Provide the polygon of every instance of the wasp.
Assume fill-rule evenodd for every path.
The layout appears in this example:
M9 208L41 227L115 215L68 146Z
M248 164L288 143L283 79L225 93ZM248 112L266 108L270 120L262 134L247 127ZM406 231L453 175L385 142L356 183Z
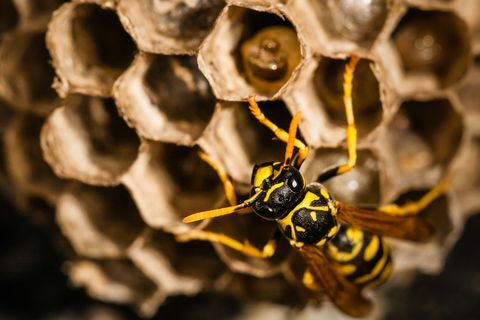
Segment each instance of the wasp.
M444 179L419 200L401 206L395 204L383 205L374 210L370 210L351 206L336 200L321 183L354 169L356 162L356 144L357 136L352 103L352 89L353 75L359 58L352 56L346 65L344 73L344 104L347 122L346 132L348 159L346 163L327 169L319 175L315 182L307 183L300 169L309 152L308 146L296 136L301 115L299 111L294 115L287 132L274 124L264 115L253 97L248 99L250 111L259 122L269 128L278 139L286 143L285 157L282 162L268 162L254 166L251 181L252 186L249 198L238 204L232 182L222 166L204 153L200 153L200 157L214 168L223 183L227 199L232 206L197 213L187 216L183 221L187 223L238 213L253 212L261 218L278 223L278 227L272 237L261 249L251 245L248 241L240 242L224 234L200 230L194 230L177 236L179 241L204 240L220 243L249 256L264 258L268 258L274 255L279 237L284 236L306 262L307 267L303 276L303 284L314 293L324 292L336 306L348 315L359 317L367 315L372 307L371 301L362 294L364 288L378 285L386 281L391 274L392 262L389 248L383 236L416 241L426 241L432 236L433 230L429 224L416 215L447 189L448 179Z

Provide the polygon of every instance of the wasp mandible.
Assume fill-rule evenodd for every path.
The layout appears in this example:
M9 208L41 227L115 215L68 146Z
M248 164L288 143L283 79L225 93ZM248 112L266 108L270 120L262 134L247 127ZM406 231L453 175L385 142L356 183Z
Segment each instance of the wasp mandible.
M288 133L273 123L264 115L253 97L248 99L251 113L259 122L269 128L278 139L287 144L283 162L268 162L254 166L251 181L252 186L249 198L237 205L233 184L222 166L204 153L200 153L201 158L212 166L217 172L224 185L226 196L231 206L197 213L187 216L183 221L187 223L247 211L252 212L264 219L276 222L278 226L277 231L262 249L257 248L246 241L240 242L224 234L200 230L194 230L177 236L178 241L205 240L220 243L250 256L264 258L274 255L278 238L283 235L300 254L308 265L303 277L303 284L315 293L323 290L337 307L349 315L359 317L367 315L371 309L371 302L363 296L362 291L364 287L379 285L388 279L392 268L390 250L382 236L418 241L425 241L433 234L433 230L428 223L416 215L444 192L449 182L444 179L419 200L402 206L393 204L381 206L375 211L350 206L334 199L329 192L321 183L352 170L355 166L357 157L356 148L357 133L352 103L352 87L353 77L358 58L353 56L346 65L344 73L344 104L347 122L347 140L348 162L326 170L317 177L316 181L308 184L299 170L308 155L308 147L296 135L301 115L297 113L293 116Z

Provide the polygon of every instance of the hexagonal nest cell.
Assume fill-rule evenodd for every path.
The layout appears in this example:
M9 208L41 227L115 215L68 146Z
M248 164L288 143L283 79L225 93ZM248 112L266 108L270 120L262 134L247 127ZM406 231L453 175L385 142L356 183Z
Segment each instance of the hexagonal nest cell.
M47 120L42 131L42 144L45 157L57 174L63 177L77 179L83 182L92 184L107 185L117 184L121 176L125 173L136 158L140 143L138 138L135 134L122 120L118 114L113 100L96 98L80 95L71 95L62 104L63 106L55 110Z
M392 37L401 60L402 66L407 74L420 74L424 73L433 75L441 88L444 88L458 81L465 73L469 65L471 52L471 45L468 35L467 27L464 21L452 12L440 11L425 11L417 9L410 9L398 24L392 35Z
M49 62L50 57L45 45L45 33L35 33L15 32L7 35L3 38L0 50L0 60L7 62L0 65L0 95L13 106L21 110L28 111L40 115L46 115L54 109L57 97L54 90L51 87L55 73Z
M149 225L157 228L161 227L167 230L175 231L188 230L189 226L180 221L190 213L209 209L214 205L224 200L223 189L214 170L201 160L197 153L198 149L174 144L157 142L149 142L142 145L138 159L123 179L124 184L128 187L138 205L143 217ZM210 188L205 188L206 184Z
M120 260L93 260L79 259L68 265L68 272L74 285L80 287L85 287L88 293L92 296L104 301L115 303L127 303L136 306L138 312L145 315L152 314L156 309L155 299L156 289L156 285L128 260L124 259Z
M463 132L463 122L459 113L455 110L447 99L438 99L426 101L407 101L402 104L400 109L390 122L389 127L389 132L393 138L392 148L390 151L396 159L398 165L404 173L420 172L424 169L437 165L445 167L454 156L459 148Z
M22 114L12 118L4 133L5 155L5 159L9 174L12 179L24 193L30 196L38 197L47 199L50 203L54 203L62 189L65 183L58 178L42 157L42 151L39 138L44 119L40 117L26 114Z
M199 211L208 207L214 202L215 196L222 192L219 180L215 172L204 162L199 157L195 149L171 144L161 144L162 152L159 159L163 164L171 179L174 184L172 188L176 189L175 195L172 199L178 209L186 213L194 211ZM208 190L204 189L206 185L210 186Z
M190 145L202 134L213 113L215 103L215 99L207 81L198 69L195 57L186 56L170 56L139 54L133 64L115 84L114 95L122 115L137 131L141 136L151 139Z
M361 60L358 65L354 75L352 93L352 97L355 113L356 124L359 136L365 136L378 126L382 120L382 103L380 100L380 94L379 83L371 69L369 60ZM319 63L315 71L313 78L313 85L322 103L322 106L326 113L330 121L340 126L346 126L346 122L345 109L343 99L343 88L344 78L343 78L346 61L326 58L322 58Z
M421 213L421 217L427 220L432 225L435 230L435 237L437 242L444 244L447 237L453 229L453 223L449 214L449 206L448 199L446 196L442 196L438 198L425 209ZM409 202L417 201L430 190L410 190L403 193L393 202L399 205L402 205Z
M232 271L264 278L280 274L282 270L289 262L290 255L292 250L288 242L280 238L275 255L273 257L266 259L251 257L220 244L213 244L218 255ZM269 221L265 221L252 214L236 216L213 220L206 228L206 230L220 233L224 233L241 242L246 240L258 248L262 248L268 241L274 232L278 227L273 223Z
M380 170L381 170L378 158L372 150L366 149L358 150L358 158L356 167L351 171L337 177L332 178L324 184L330 191L335 199L351 205L357 205L371 207L377 206L381 201ZM347 149L339 148L319 148L312 153L304 168L307 181L314 182L321 173L330 168L346 163L348 159Z
M104 8L96 4L91 3L71 2L63 5L56 13L50 25L47 37L47 42L57 74L62 84L57 84L57 89L63 97L68 90L95 95L108 96L114 81L129 65L133 59L136 49L133 41L123 28L115 12Z
M277 140L273 132L264 126L256 119L251 115L246 104L236 106L235 110L236 114L236 130L241 133L242 141L242 146L248 156L248 158L252 164L262 163L268 161L280 161L284 158L285 148L285 144ZM258 103L262 111L272 122L285 130L288 130L292 116L286 107L283 101L279 100ZM299 137L302 139L300 132Z
M296 33L295 29L286 16L280 17L278 11L266 12L257 11L242 7L230 6L225 10L216 27L206 40L199 53L199 65L215 91L217 97L228 100L235 100L244 99L249 96L256 95L260 98L273 96L286 85L302 59L302 47ZM268 6L261 10L269 10Z
M17 24L19 19L19 15L14 4L12 0L5 0L7 1L2 1L0 4L0 35L9 30L14 29Z
M385 0L375 0L371 1L357 0L310 0L314 11L323 27L325 28L332 38L346 40L353 42L357 45L368 48L370 46L381 31L385 23L389 11L393 5L391 1Z
M122 0L116 5L122 22L127 30L135 40L140 49L149 52L168 54L192 54L197 50L203 40L211 30L217 17L225 6L225 0L175 1L140 1Z
M126 189L122 187L108 188L86 186L78 184L71 186L61 194L57 208L57 220L62 231L72 244L77 253L82 256L96 258L116 258L125 256L126 250L140 234L144 224L135 205L131 199Z

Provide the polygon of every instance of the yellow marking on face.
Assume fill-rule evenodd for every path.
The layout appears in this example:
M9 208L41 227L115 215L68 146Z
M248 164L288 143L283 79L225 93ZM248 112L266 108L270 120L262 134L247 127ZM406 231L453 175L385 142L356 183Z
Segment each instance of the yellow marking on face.
M325 239L323 239L316 243L316 246L321 247L325 244L327 239L323 238Z
M370 242L367 246L364 253L364 259L365 261L369 261L374 258L380 247L380 240L378 236L372 236L372 238Z
M338 231L339 228L338 225L335 225L335 226L331 228L327 236L328 238L332 238Z
M356 270L357 268L355 265L351 264L348 264L344 265L338 265L336 268L344 275L349 275L353 274Z
M313 221L317 221L317 216L315 211L311 211L310 214L311 217Z
M271 176L273 173L273 167L272 165L268 165L270 166L261 167L257 169L254 179L254 187L260 187L264 180Z
M295 225L295 230L301 232L305 232L306 230L302 227L297 225L296 227Z
M379 275L386 266L384 265L386 264L388 259L388 255L386 251L385 250L384 254L380 260L379 260L370 273L358 278L354 280L355 283L362 284L367 282L373 279Z
M274 185L267 191L264 199L262 200L265 202L267 202L272 192L277 189L283 186L284 184L284 182L279 182L281 183L278 183Z
M321 189L320 192L323 197L327 199L330 199L330 195L329 194L325 189Z

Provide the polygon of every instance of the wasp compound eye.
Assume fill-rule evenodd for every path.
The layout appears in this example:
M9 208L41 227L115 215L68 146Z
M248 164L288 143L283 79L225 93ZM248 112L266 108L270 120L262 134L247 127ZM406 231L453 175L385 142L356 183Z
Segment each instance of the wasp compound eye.
M296 171L291 171L291 175L288 177L287 181L287 185L291 190L295 192L299 192L303 190L304 186L304 180L300 172Z

